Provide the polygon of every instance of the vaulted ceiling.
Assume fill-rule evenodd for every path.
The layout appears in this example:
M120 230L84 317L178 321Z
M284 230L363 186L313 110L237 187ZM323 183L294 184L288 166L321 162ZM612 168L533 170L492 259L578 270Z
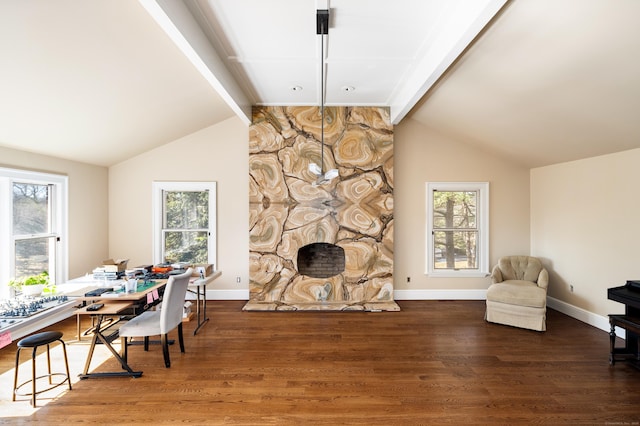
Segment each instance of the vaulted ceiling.
M640 13L640 2L631 0L256 0L55 0L0 0L0 145L98 165L108 166L234 116L248 124L251 105L319 105L323 74L326 105L389 105L394 124L411 118L455 139L495 153L530 168L640 147L640 123L636 118L640 105L640 27L635 22ZM330 28L323 47L325 69L321 70L321 37L316 34L316 9L330 9Z

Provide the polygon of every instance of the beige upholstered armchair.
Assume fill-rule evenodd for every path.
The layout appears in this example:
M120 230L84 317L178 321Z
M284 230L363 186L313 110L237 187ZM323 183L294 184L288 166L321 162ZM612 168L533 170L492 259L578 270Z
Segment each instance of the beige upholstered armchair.
M491 277L492 285L487 289L485 321L540 331L546 330L546 301L548 282L548 273L538 258L527 256L508 256L500 258L498 263L493 269Z

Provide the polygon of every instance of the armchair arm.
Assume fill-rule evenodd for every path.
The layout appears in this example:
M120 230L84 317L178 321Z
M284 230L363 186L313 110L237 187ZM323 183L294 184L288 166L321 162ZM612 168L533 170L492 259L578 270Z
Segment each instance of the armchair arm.
M495 265L492 271L491 276L491 280L493 284L498 283L503 281L503 278L501 270L498 265Z
M544 267L540 272L537 281L538 286L542 288L546 289L548 288L548 284L549 278L548 272Z

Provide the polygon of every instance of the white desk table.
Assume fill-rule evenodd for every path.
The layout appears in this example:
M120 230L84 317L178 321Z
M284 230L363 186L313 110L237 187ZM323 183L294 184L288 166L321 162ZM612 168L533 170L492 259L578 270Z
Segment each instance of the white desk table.
M194 277L190 282L188 287L188 291L196 295L196 311L197 323L193 334L196 335L197 333L204 324L209 321L206 312L206 286L215 280L221 275L221 271L215 271L213 274L204 278L198 278ZM200 309L202 304L202 310Z

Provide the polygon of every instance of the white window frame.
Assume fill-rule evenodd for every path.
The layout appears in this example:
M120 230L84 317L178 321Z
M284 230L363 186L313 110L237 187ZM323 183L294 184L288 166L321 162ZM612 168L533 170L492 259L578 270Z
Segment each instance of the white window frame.
M425 244L426 266L426 275L434 277L484 277L489 275L489 182L427 182L426 187L426 212L427 220ZM457 192L466 191L478 191L477 214L478 237L477 246L477 256L478 268L473 270L467 269L435 269L434 260L433 227L433 195L434 191L453 191Z
M68 249L68 217L69 213L68 196L68 176L17 169L5 168L0 167L0 252L9 254L0 256L0 299L6 299L12 296L8 282L14 278L12 274L15 269L15 247L13 235L13 183L23 183L43 185L53 185L50 196L51 208L51 235L57 238L54 263L55 275L51 277L52 283L59 284L68 281L69 254Z
M164 261L163 222L163 191L209 191L209 227L208 250L208 263L213 264L217 269L217 219L216 215L217 199L217 186L216 182L204 182L154 181L152 184L153 192L152 196L153 214L153 261L155 265Z

